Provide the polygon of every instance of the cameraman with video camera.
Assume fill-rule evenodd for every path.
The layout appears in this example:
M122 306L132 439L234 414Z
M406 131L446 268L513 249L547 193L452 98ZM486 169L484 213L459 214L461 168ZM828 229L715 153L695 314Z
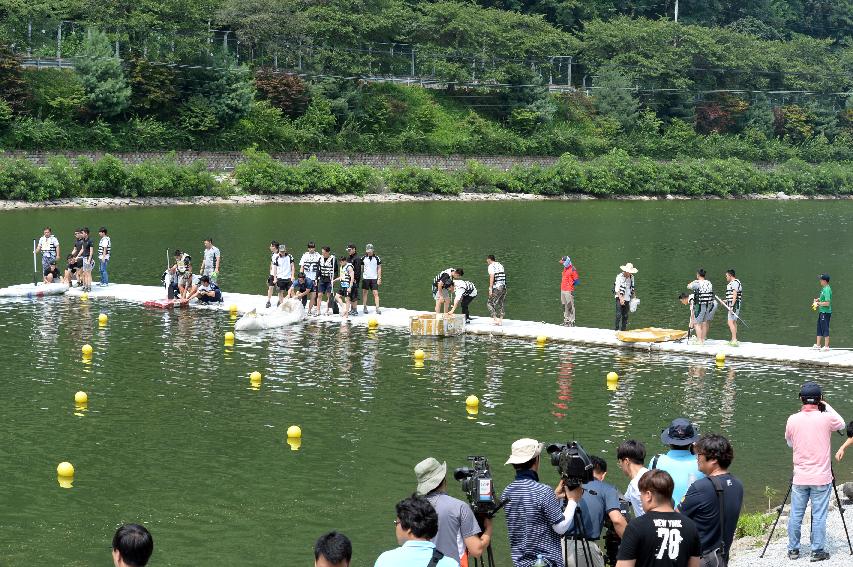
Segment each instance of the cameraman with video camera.
M588 455L593 468L592 472L593 480L583 485L584 491L581 502L582 515L585 535L588 541L594 542L600 539L604 526L609 530L604 542L608 559L606 562L597 544L593 544L589 546L592 553L595 567L607 563L615 566L616 551L627 524L627 501L623 512L623 506L617 489L611 484L604 482L607 472L607 464L605 460L595 455ZM581 567L582 563L576 561L577 567Z
M439 463L437 459L430 457L418 463L414 469L418 481L417 494L424 497L432 504L438 516L438 533L432 540L438 550L448 557L460 561L466 550L470 557L479 558L490 544L492 535L492 519L488 516L482 516L483 529L481 529L470 505L448 495L446 491L446 477L447 467L446 463Z
M533 439L525 438L513 442L511 455L505 464L512 464L516 472L515 480L503 491L502 500L508 500L506 507L507 524L512 561L515 567L533 567L535 562L541 565L543 560L550 567L564 567L564 560L561 548L561 537L572 527L576 510L583 491L580 485L571 490L567 487L562 479L555 490L539 482L538 474L542 444ZM562 508L558 498L565 498L567 502L566 509Z

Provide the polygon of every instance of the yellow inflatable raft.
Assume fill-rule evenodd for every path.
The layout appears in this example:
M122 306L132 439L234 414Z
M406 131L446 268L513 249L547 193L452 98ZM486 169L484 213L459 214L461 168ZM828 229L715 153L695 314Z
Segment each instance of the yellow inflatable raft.
M618 331L616 334L617 339L623 342L649 342L647 343L674 341L681 340L687 336L687 331L650 327L628 331Z

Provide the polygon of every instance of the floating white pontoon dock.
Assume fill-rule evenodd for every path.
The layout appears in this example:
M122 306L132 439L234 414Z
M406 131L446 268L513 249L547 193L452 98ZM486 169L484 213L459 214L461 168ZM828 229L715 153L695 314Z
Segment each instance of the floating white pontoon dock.
M606 329L575 327L571 328L549 323L505 319L502 326L494 326L489 317L479 317L465 327L465 333L509 337L534 340L541 336L547 337L547 341L591 346L610 347L690 355L700 357L714 358L718 353L724 353L727 359L756 361L780 364L848 368L853 368L853 351L843 350L818 351L809 347L743 342L737 347L731 347L725 341L709 340L703 346L689 345L685 342L639 343L625 343L617 340L614 331ZM140 304L164 299L165 293L163 287L120 284L111 284L106 287L93 287L93 291L89 293L89 300L112 299ZM382 307L382 315L375 315L372 308L369 316L361 315L349 317L350 324L366 326L369 320L375 318L381 327L408 329L410 325L410 317L424 312L405 309ZM236 305L239 314L244 314L252 310L265 311L266 296L224 292L222 303L207 305L202 308L228 312L232 305ZM332 323L342 323L341 316L329 316L311 317L310 320ZM72 288L66 295L79 297L83 292L78 288Z

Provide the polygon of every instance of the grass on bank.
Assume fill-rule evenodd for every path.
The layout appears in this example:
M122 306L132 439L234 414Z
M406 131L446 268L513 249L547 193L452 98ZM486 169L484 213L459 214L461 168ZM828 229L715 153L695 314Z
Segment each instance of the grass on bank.
M471 159L462 170L448 171L407 166L382 169L361 165L350 166L321 162L313 157L294 166L281 163L265 153L253 149L245 151L245 160L234 169L234 183L223 180L208 170L202 160L186 166L178 164L173 155L135 165L126 164L110 154L98 160L53 158L42 168L24 159L0 159L0 199L35 201L79 197L161 197L224 196L237 193L273 195L394 193L455 195L465 192L498 193L521 193L554 196L569 194L585 194L600 197L676 195L698 197L707 196L732 197L753 194L843 195L853 193L853 162L834 162L811 164L798 160L790 160L767 169L738 159L687 159L665 162L644 158L632 158L622 150L614 150L603 156L584 161L571 154L563 154L553 166L514 167L507 171L492 169Z

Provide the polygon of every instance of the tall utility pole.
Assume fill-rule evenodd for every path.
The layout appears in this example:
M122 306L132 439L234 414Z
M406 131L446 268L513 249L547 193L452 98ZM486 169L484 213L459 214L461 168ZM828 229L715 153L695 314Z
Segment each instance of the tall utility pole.
M679 0L675 0L674 15L674 21L678 23L679 7Z

